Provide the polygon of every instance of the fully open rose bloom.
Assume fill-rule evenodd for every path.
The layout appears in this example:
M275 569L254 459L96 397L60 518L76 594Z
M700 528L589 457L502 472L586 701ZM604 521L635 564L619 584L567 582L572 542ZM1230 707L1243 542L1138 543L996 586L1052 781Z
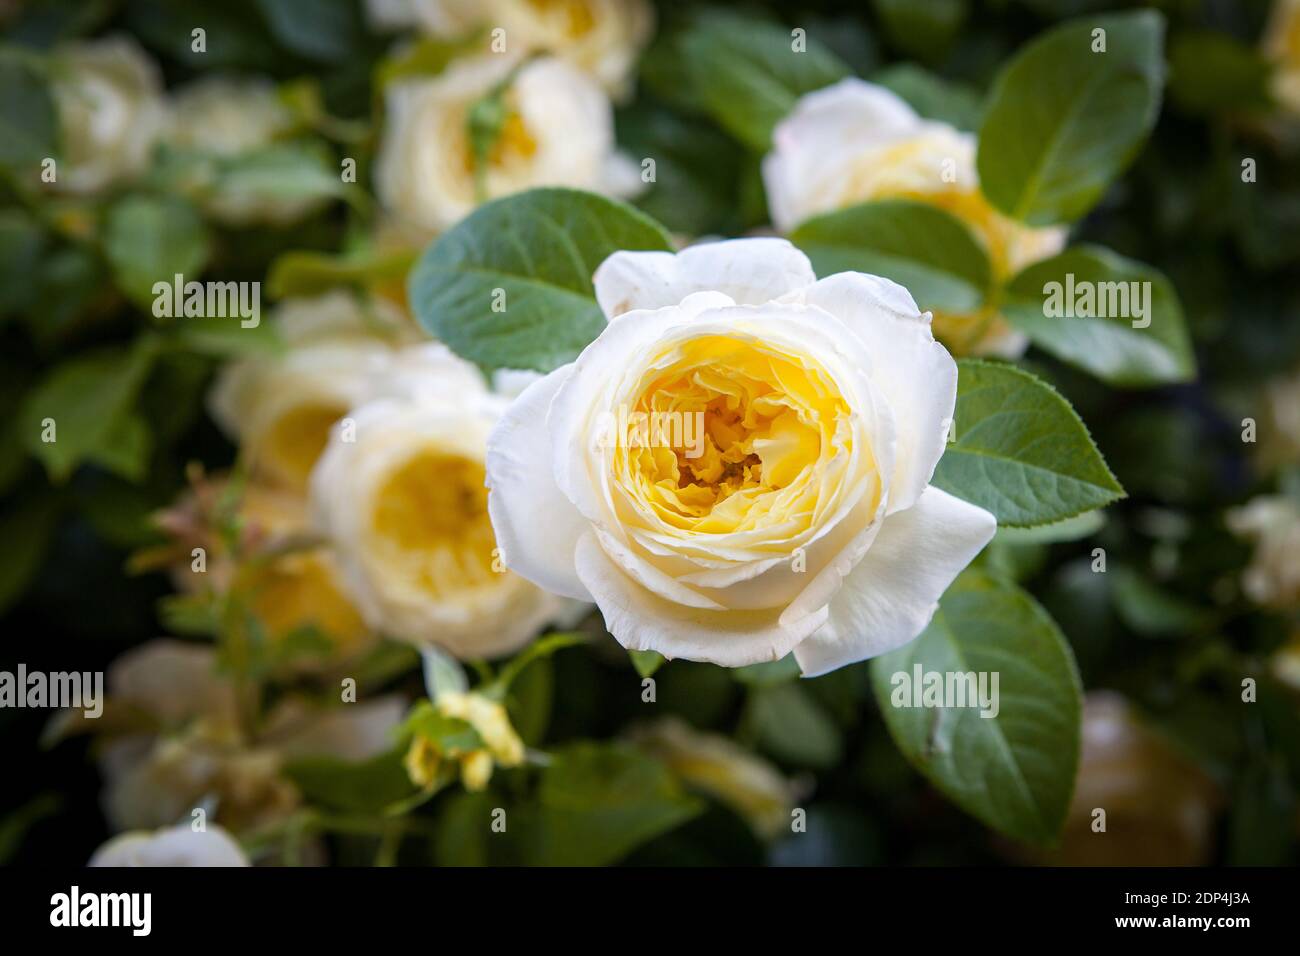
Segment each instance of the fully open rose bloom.
M334 547L344 586L369 625L387 635L419 645L438 645L460 658L491 657L514 651L536 635L542 625L572 612L571 605L504 569L487 512L484 462L489 431L505 406L505 400L490 392L475 369L436 343L405 349L387 369L385 386L369 401L350 412L348 420L335 428L312 476L311 497L316 524Z
M943 123L922 119L906 102L884 87L851 78L802 97L773 133L774 150L763 160L763 176L774 225L786 232L812 216L879 199L908 199L938 206L961 221L984 247L996 278L1007 278L1032 263L1060 252L1067 233L1063 228L1031 229L999 213L979 190L975 137ZM1027 340L1012 330L992 307L973 314L935 314L935 334L961 353L1013 355L1023 351Z
M804 673L811 676L894 649L917 636L933 615L939 595L994 534L992 515L929 485L954 410L957 369L904 288L881 278L848 272L817 281L806 257L783 239L748 239L697 246L679 254L623 252L609 257L595 273L596 295L610 323L578 358L525 389L491 435L488 452L489 510L508 566L553 592L599 604L611 633L627 648L735 666L777 659L793 651ZM680 443L616 426L637 413L676 412Z

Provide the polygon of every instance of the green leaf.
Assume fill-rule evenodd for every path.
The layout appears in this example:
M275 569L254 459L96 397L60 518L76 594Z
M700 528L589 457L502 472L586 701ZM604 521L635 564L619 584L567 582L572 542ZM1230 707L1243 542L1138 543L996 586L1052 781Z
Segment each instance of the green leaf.
M653 675L665 662L665 658L656 651L629 650L628 655L635 669L640 677L647 678Z
M953 312L972 312L980 306L990 283L990 266L986 253L967 228L949 213L930 205L908 200L888 200L869 202L809 219L795 228L789 239L809 256L819 277L846 271L857 271L891 278L909 290L922 310L940 309Z
M1175 103L1184 110L1197 114L1260 112L1270 107L1269 82L1273 68L1259 51L1226 34L1206 31L1180 34L1171 39L1169 55L1170 67L1170 94Z
M872 81L889 89L906 101L923 117L947 123L959 129L973 132L979 128L983 112L983 95L976 88L942 78L910 63L900 63L879 71L871 77Z
M1191 380L1195 375L1195 362L1179 299L1170 281L1156 269L1096 246L1078 246L1029 267L1009 281L1002 310L1007 319L1046 352L1115 386L1142 387ZM1078 298L1086 289L1092 302L1084 303ZM1137 302L1144 303L1142 316L1137 315Z
M912 0L873 0L873 6L888 39L892 45L911 56L929 60L942 59L960 30L969 11L967 0L932 0L920 4Z
M427 330L461 356L485 368L533 369L546 372L570 361L603 330L606 320L595 300L591 277L602 261L617 250L672 250L669 236L657 223L626 204L588 193L564 189L538 189L508 197L484 205L432 244L424 253L410 276L409 297L415 315Z
M296 250L279 255L271 264L267 278L267 292L275 299L293 296L313 296L341 286L353 288L400 282L405 279L416 257L408 249L385 252L373 250L350 254L336 255L327 253Z
M30 57L15 49L5 49L0 54L0 166L31 166L33 177L42 159L56 156L58 137L58 116L47 78Z
M969 359L960 360L955 417L956 442L950 442L934 473L933 484L994 514L1000 525L1027 526L1056 522L1119 500L1124 494L1076 412L1051 386L1027 372L1007 364Z
M802 682L782 682L756 688L751 699L749 716L752 721L763 749L779 760L795 765L823 769L834 767L842 759L843 741L839 729L824 709L811 698Z
M799 96L832 84L851 74L849 68L831 51L811 37L806 37L806 49L796 53L792 32L783 26L728 14L714 14L687 30L677 42L692 83L706 110L726 130L755 151L766 152L770 147L773 127L790 112Z
M779 660L757 663L736 668L731 672L734 678L740 683L760 687L783 683L798 678L801 673L799 665L793 654L788 654Z
M1099 511L1089 511L1054 523L1027 528L1000 527L995 534L995 541L1010 545L1024 545L1047 544L1080 540L1092 536L1105 524L1104 514Z
M1054 843L1064 821L1073 790L1080 752L1081 685L1071 650L1053 621L1026 592L978 571L968 570L949 588L928 628L913 642L871 662L872 686L886 725L905 757L952 801L988 825L1013 838L1040 845ZM912 683L918 664L924 674L986 673L986 690L992 691L992 674L998 675L996 716L984 717L980 706L954 707L895 706L914 702L907 685L894 675L905 674Z
M189 203L177 197L132 196L119 201L109 211L103 240L105 252L119 288L140 307L151 308L154 300L153 285L158 282L172 283L178 273L187 282L197 279L209 257L209 238L201 217Z
M348 57L353 51L353 40L364 32L356 6L349 0L258 0L258 6L274 37L288 49L306 58L328 62L338 62Z
M467 720L446 715L438 711L429 700L421 700L414 707L403 725L403 737L418 736L435 743L442 752L454 751L467 752L483 748L485 744L477 730Z
M4 612L20 598L44 563L50 540L57 525L60 509L53 496L39 496L19 502L0 518L0 539L6 543L0 555L0 613Z
M1075 20L1053 29L1025 46L1001 71L991 91L979 137L977 164L982 190L992 203L1010 216L1034 225L1071 221L1086 213L1137 153L1159 113L1163 75L1162 43L1165 21L1154 10ZM1095 30L1104 31L1105 52L1093 52Z
M403 752L399 747L363 761L351 762L334 757L318 756L298 758L287 762L284 767L284 774L297 785L308 802L331 810L355 813L379 813L390 805L413 796L417 789L410 780L402 763Z
M157 354L157 339L147 336L139 339L131 349L111 348L79 356L58 365L25 399L21 412L22 436L27 449L43 464L53 481L63 482L82 461L103 459L121 464L119 443L139 446L141 422L135 425L130 418L132 406ZM52 441L46 441L46 419L53 419Z
M552 763L543 772L538 795L537 826L529 829L527 856L530 863L557 866L598 866L616 862L641 844L684 823L702 811L703 803L687 794L663 765L627 745L580 742L556 753Z

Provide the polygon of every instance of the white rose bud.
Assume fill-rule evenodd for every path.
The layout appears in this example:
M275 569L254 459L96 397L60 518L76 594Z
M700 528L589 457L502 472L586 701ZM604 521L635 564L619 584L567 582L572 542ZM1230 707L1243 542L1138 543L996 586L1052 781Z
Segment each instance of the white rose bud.
M509 567L552 592L599 605L611 633L627 648L732 666L775 660L793 651L805 675L816 675L893 649L915 638L929 621L945 588L993 536L994 516L929 485L954 409L958 370L905 289L878 277L846 272L817 281L806 257L783 239L747 239L697 246L678 253L615 253L598 268L593 283L610 324L577 358L524 390L492 433L488 453L489 510ZM664 411L648 434L609 424Z

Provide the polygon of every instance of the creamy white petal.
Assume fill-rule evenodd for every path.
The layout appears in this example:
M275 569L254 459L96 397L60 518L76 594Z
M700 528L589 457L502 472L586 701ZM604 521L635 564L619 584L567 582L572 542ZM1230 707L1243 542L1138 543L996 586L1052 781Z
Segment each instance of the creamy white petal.
M577 548L577 573L589 589L604 616L607 629L628 650L655 650L669 659L682 658L732 667L780 659L827 620L826 608L805 618L782 623L778 611L713 611L683 606L663 599L632 579L606 554L592 533L582 537Z
M883 654L915 639L930 621L946 588L992 538L997 526L992 514L930 486L911 508L888 517L872 545L831 602L827 624L795 648L795 656L805 676L817 676L845 665Z
M555 393L573 372L570 364L532 382L518 397L489 434L486 459L489 515L507 566L525 578L554 593L579 600L592 599L574 571L574 554L578 540L588 524L556 485L546 420Z
M890 280L859 273L839 273L785 298L820 307L852 329L872 357L872 383L887 400L895 420L897 435L896 455L890 486L889 514L911 507L928 484L947 443L949 425L955 406L957 367L949 352L933 338L928 313L921 313L907 290Z
M597 300L608 318L613 318L633 310L662 308L680 303L690 293L706 291L721 292L740 305L760 305L815 282L815 275L807 257L787 240L774 238L750 238L694 245L675 254L664 252L615 252L598 267L593 279Z

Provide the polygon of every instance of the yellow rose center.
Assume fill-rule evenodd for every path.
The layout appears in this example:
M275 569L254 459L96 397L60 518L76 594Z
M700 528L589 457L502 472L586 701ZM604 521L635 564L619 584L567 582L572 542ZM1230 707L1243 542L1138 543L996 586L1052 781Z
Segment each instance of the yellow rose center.
M348 411L345 406L305 405L294 409L279 417L271 427L259 452L264 463L275 476L294 487L304 488L315 464L327 444L331 427Z
M518 112L512 109L503 121L497 136L487 151L486 160L487 167L499 170L531 159L537 152L540 145ZM476 163L473 146L468 136L464 136L463 148L464 167L467 173L473 173Z
M543 15L553 17L563 22L563 32L571 38L577 38L589 32L595 26L595 21L589 0L529 0L530 5Z
M375 497L372 526L385 568L397 568L407 581L423 590L438 594L452 594L492 584L499 576L492 570L495 541L488 515L484 464L464 457L426 450L411 458L389 475Z
M759 343L718 335L688 340L658 362L641 382L613 457L614 480L641 513L670 528L706 534L735 532L789 521L807 522L819 506L819 479L835 456L850 452L849 407L824 369L811 361Z

